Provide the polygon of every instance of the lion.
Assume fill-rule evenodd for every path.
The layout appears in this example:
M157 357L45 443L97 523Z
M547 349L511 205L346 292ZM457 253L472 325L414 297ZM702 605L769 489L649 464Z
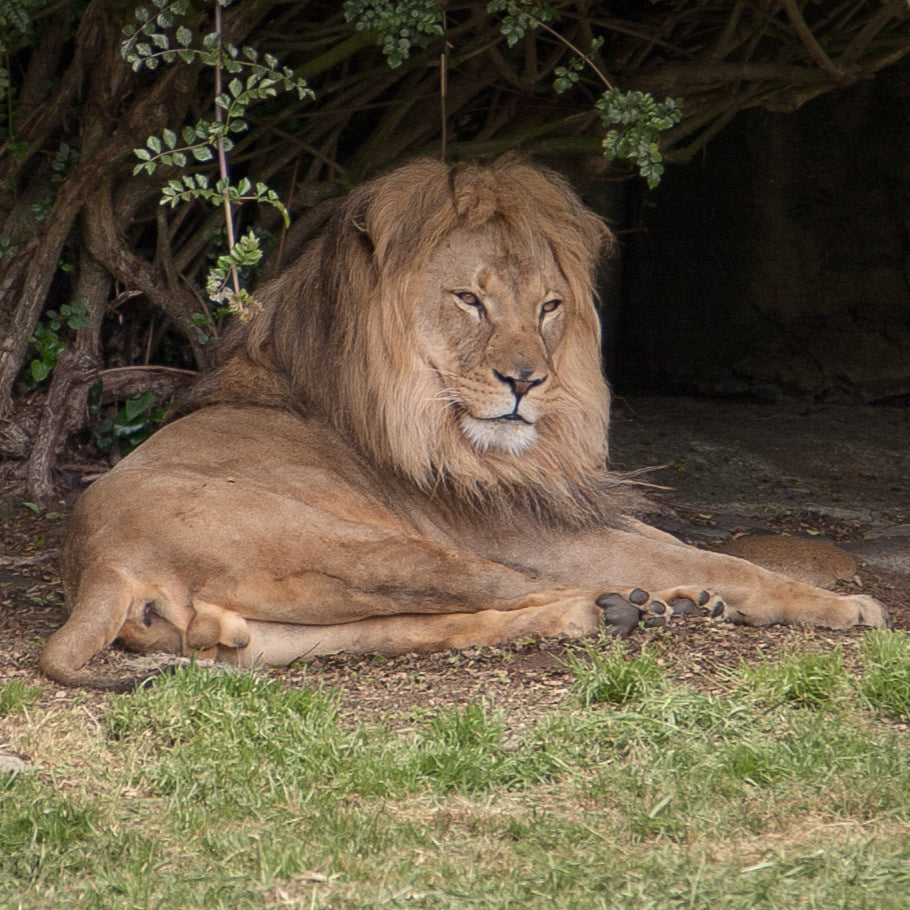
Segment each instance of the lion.
M226 334L217 368L199 382L185 415L164 427L85 491L74 508L61 559L69 617L50 637L39 662L45 674L65 684L122 688L135 680L101 679L84 665L116 639L129 650L214 658L243 666L278 665L339 651L396 654L498 644L531 638L582 638L602 631L627 636L641 621L662 622L682 611L749 625L803 623L838 628L887 625L886 609L870 596L839 596L733 557L690 547L634 518L641 496L635 478L608 470L609 393L601 365L601 334L594 283L598 262L614 243L612 233L556 173L514 156L483 165L418 160L362 185L345 198L288 271L261 290L259 314Z

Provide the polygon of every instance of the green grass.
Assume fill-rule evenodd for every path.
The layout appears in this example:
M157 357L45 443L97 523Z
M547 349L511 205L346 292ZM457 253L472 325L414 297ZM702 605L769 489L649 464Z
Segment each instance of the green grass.
M904 730L881 721L885 713L902 718L908 708L882 704L880 689L892 693L906 668L906 636L872 632L863 639L861 673L846 670L842 653L807 650L741 672L709 693L678 684L652 654L631 658L619 648L591 649L572 663L575 684L562 705L517 728L495 705L474 703L361 725L340 714L338 694L314 688L290 690L268 676L213 674L191 666L130 695L116 696L91 724L81 702L30 709L18 732L18 750L50 753L32 772L0 777L0 908L215 908L309 907L530 908L904 908L910 887L910 748Z
M849 693L851 686L850 676L844 666L842 649L838 647L829 652L809 651L797 654L787 654L775 660L765 660L756 665L742 665L739 675L743 689L755 697L770 703L789 703L796 706L819 708L831 707L841 698Z
M633 658L627 657L622 643L613 641L599 647L589 644L584 648L584 658L569 651L565 662L574 675L573 691L585 707L606 703L621 705L637 700L646 694L661 688L664 683L663 675L654 656L645 652Z
M37 700L43 691L41 687L29 686L20 680L14 680L0 687L0 719L6 715L23 711Z
M910 719L910 636L906 633L894 633L874 630L863 637L863 658L865 669L860 685L860 692L870 705L887 717L906 721Z

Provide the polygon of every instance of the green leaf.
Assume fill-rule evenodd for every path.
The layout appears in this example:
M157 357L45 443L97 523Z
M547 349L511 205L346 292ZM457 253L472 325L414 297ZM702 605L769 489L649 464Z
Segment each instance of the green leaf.
M32 360L30 364L30 373L34 382L39 383L48 377L52 371L54 364L49 364L42 360Z
M149 389L141 394L125 401L123 411L125 417L128 422L132 422L155 404L155 396Z

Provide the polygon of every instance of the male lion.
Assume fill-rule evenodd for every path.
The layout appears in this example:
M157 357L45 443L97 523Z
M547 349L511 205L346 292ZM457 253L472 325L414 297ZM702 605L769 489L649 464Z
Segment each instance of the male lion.
M592 284L593 268L612 235L557 176L513 157L485 166L453 166L423 159L351 192L293 267L261 292L262 312L227 336L220 365L197 389L193 412L161 430L85 492L75 509L61 562L71 616L50 638L40 660L44 673L68 685L106 684L82 665L115 639L134 650L213 656L243 665L272 664L343 650L391 654L497 643L532 636L588 636L601 628L627 635L642 617L696 611L743 623L803 622L836 628L887 624L886 610L871 597L834 595L732 557L697 550L623 515L635 499L634 485L606 470L609 394L601 371L600 332Z

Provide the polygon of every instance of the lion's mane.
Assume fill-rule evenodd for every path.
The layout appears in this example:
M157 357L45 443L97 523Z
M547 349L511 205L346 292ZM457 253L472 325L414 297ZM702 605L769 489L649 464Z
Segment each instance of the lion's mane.
M627 480L606 470L609 392L601 370L600 326L595 306L594 276L599 257L612 246L613 238L603 221L586 209L561 176L513 156L485 165L450 165L422 159L354 189L333 212L321 233L286 272L256 293L263 309L248 323L238 323L222 342L219 366L197 386L189 407L219 403L268 405L327 420L352 441L381 472L406 479L450 509L472 513L532 514L539 519L577 527L616 522L618 513L632 508L637 498ZM409 343L416 311L415 287L432 254L456 228L478 229L494 225L507 252L520 250L524 257L548 247L569 285L572 307L568 330L552 358L561 389L560 405L541 420L536 445L519 455L493 451L479 452L466 438L431 369Z

